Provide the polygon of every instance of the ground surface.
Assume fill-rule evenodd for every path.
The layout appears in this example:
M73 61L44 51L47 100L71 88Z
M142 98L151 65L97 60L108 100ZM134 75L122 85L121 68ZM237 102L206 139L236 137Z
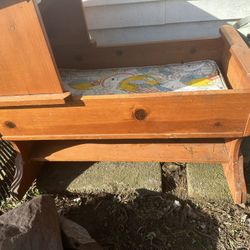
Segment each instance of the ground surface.
M113 194L102 193L74 194L54 195L58 210L62 214L80 224L86 228L94 239L95 239L102 245L104 249L130 250L149 249L198 249L213 249L220 250L229 249L246 250L250 249L250 208L249 204L243 207L235 205L230 202L210 202L201 199L197 200L189 200L187 194L186 165L162 164L163 188L163 192L150 191L146 189L135 190L126 186L121 190L117 189ZM4 212L18 204L7 202L2 204L1 211ZM38 194L37 189L33 188L27 194L24 201ZM247 165L245 173L246 177L250 177L250 164Z
M167 166L163 165L163 174L164 192L161 193L144 190L138 190L135 192L129 188L122 194L118 192L112 195L103 193L98 195L62 196L56 196L56 202L60 212L69 218L76 221L85 227L96 240L106 249L220 249L250 249L250 206L241 207L228 202L220 203L219 202L195 201L187 200L186 179L186 166Z

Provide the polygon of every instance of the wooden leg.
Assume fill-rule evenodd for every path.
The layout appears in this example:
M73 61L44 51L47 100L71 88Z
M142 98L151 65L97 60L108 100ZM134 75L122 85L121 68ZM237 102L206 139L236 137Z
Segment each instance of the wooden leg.
M245 203L246 202L246 198L247 192L245 180L244 175L243 160L243 156L240 152L240 148L242 140L243 139L234 139L230 140L225 141L229 156L229 160L228 162L223 164L224 169L224 173L226 177L234 202L237 204Z
M12 193L17 196L20 200L23 196L32 184L35 179L37 178L41 168L41 163L31 161L30 158L32 147L32 143L30 142L12 142L12 144L17 153L16 162L15 160L16 168L15 180L12 185L11 190Z

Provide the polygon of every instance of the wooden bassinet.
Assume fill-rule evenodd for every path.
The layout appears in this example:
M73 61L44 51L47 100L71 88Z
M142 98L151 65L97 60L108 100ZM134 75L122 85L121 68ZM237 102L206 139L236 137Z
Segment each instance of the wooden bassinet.
M39 7L34 1L16 0L1 0L0 5L0 25L1 29L0 48L1 57L0 64L0 132L3 139L12 142L16 150L22 158L17 167L23 171L23 177L18 192L21 196L37 175L42 163L46 161L130 161L195 162L222 163L234 201L239 204L246 201L246 187L243 170L243 157L240 152L241 139L250 135L250 50L233 27L226 25L220 29L221 36L213 39L207 39L124 45L105 47L98 47L88 34L80 0L43 0Z

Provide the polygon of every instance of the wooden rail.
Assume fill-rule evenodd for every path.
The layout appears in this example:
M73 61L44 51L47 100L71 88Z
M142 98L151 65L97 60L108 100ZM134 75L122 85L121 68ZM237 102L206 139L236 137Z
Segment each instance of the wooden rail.
M163 140L153 141L143 141L135 140L129 141L114 140L110 141L50 141L34 144L35 150L31 156L31 159L35 161L128 161L169 162L202 162L213 163L215 162L224 163L228 162L229 157L223 141L199 142L182 141L176 142Z

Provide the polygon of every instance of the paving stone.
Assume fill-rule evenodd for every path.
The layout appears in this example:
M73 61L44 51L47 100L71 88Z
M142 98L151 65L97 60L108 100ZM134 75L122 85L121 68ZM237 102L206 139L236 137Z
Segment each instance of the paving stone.
M114 162L99 162L95 163L60 163L62 164L51 163L46 167L38 180L38 187L43 191L53 193L59 193L67 191L77 193L98 193L102 192L113 193L117 191L117 189L122 189L128 187L134 189L145 189L159 192L162 190L161 179L161 168L159 163L148 163Z
M226 179L224 175L223 168L221 164L187 164L187 175L188 193L189 197L196 199L203 200L216 200L232 201L231 195L228 186Z

